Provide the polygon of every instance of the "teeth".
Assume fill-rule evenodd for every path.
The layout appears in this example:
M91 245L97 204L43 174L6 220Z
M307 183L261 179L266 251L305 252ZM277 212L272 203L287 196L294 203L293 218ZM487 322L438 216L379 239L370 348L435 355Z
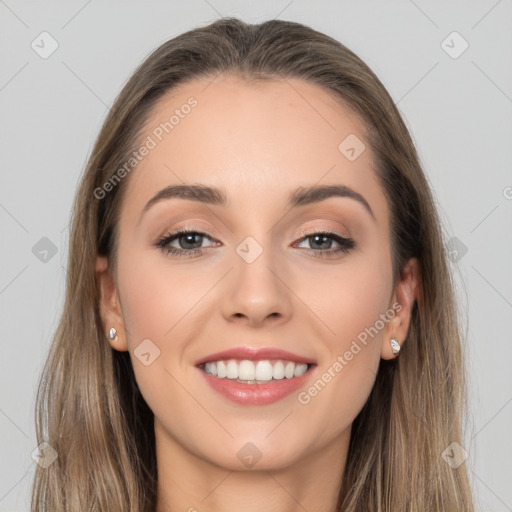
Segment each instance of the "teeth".
M242 380L255 380L256 375L255 367L252 361L244 360L239 363L238 369L238 373L239 373L238 377Z
M307 370L307 364L299 364L301 365L296 365L294 373L294 376L297 377L303 375Z
M294 363L290 362L288 362L285 367L284 374L285 377L289 379L294 377L295 365Z
M217 366L215 363L207 362L204 368L205 372L214 376L217 376Z
M225 378L227 376L227 372L225 363L222 361L220 361L216 363L217 369L217 377L221 378ZM210 363L213 365L215 365L215 363Z
M237 361L232 359L227 361L207 362L204 366L204 371L209 374L221 378L226 378L237 381L250 383L267 382L274 380L289 379L303 375L308 369L308 364L301 364L290 361L285 361L279 360L272 362L268 360L263 360L255 362L248 360Z
M274 364L273 369L273 378L277 380L280 380L284 378L285 374L285 370L284 365L282 361L278 361Z
M231 360L227 362L226 367L226 377L229 379L235 379L239 378L239 369L237 364L235 360Z
M264 381L268 381L272 380L273 376L273 368L269 361L258 361L256 365L256 380Z

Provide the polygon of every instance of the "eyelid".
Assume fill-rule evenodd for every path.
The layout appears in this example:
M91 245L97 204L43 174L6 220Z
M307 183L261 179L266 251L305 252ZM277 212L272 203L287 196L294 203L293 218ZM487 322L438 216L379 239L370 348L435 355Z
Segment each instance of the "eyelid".
M215 240L215 236L206 228L202 226L191 224L187 224L169 230L163 235L157 238L160 239L163 237L172 236L179 234L182 232L192 232L204 235L213 240ZM306 228L300 231L294 236L303 237L310 235L322 233L323 234L331 234L339 236L341 238L349 240L351 236L335 228L330 227L328 228L319 226L317 227L312 227Z
M218 241L208 230L201 227L190 225L186 225L169 230L164 232L164 234L157 238L157 244L163 240L170 238L177 239L180 235L185 234L197 234L201 236L210 240L215 243L219 243Z
M191 232L196 233L203 234L211 238L215 238L211 231L203 226L191 224L187 224L179 226L169 229L165 230L164 236L175 235L184 232Z
M317 234L321 233L322 234L331 234L336 235L344 239L350 240L351 238L350 236L341 232L341 231L334 228L328 228L317 227L313 228L308 228L303 230L299 232L298 236L305 237L309 235Z

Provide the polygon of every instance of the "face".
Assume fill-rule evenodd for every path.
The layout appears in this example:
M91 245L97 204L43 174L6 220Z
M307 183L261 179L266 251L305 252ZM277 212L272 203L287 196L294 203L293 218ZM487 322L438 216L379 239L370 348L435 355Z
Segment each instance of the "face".
M158 446L169 446L228 469L242 469L246 455L261 456L258 469L286 467L336 444L347 445L351 425L371 391L381 357L392 358L389 338L404 339L409 321L408 279L393 284L388 205L373 168L372 156L361 121L320 87L297 79L252 83L226 74L214 80L197 80L174 90L158 103L147 123L143 138L149 148L128 179L119 219L118 259L115 276L105 271L105 259L97 259L102 279L102 313L106 329L114 325L119 332L115 350L129 350L138 386L154 414ZM273 378L263 385L235 382L236 374L244 380ZM306 193L310 188L331 187L323 194ZM199 185L194 193L171 186Z

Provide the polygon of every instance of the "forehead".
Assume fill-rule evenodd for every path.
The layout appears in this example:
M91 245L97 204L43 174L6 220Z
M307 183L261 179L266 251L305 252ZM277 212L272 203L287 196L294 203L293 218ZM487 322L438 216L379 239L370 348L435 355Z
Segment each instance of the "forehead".
M306 186L339 183L350 187L363 194L376 210L386 211L385 200L374 172L371 152L365 137L365 128L358 116L326 90L317 85L293 78L260 81L244 79L235 75L222 75L191 81L173 90L157 102L146 122L142 136L143 141L151 140L151 150L140 160L132 174L124 200L132 205L127 215L139 213L153 194L171 184L200 183L226 189L230 205L240 208L247 206L248 197L252 206L267 204L271 200L283 204L282 198L298 186ZM345 151L355 148L357 158Z

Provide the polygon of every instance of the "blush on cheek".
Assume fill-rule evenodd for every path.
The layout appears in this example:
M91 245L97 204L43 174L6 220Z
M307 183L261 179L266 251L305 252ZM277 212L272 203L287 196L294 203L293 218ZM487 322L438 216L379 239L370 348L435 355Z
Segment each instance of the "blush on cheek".
M340 289L337 294L327 294L321 305L320 311L325 322L336 334L343 343L356 337L367 329L374 327L381 314L385 312L388 305L386 294L391 292L386 291L382 285L374 286L362 281L353 283L348 280L340 280L337 288L331 284L330 289ZM364 274L369 277L368 273Z
M149 264L147 256L126 252L134 257L125 257L120 263L118 272L124 319L129 339L133 343L138 343L146 338L159 339L171 328L176 319L169 313L175 311L179 314L180 308L180 303L183 303L183 295L186 295L186 290L181 290L173 281L172 276L166 276L160 270L158 266Z

